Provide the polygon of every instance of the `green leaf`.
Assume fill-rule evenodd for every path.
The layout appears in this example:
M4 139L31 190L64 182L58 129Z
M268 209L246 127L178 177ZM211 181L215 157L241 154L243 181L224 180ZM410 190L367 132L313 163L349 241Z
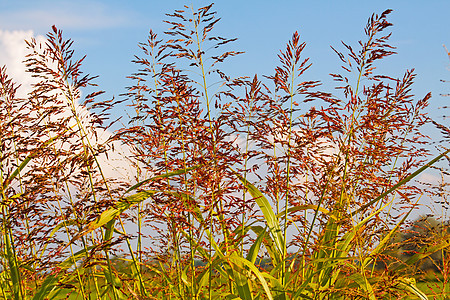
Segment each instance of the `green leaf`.
M11 241L11 237L8 231L4 235L4 239L5 243L7 260L8 260L9 270L14 297L14 299L18 299L17 300L21 298L21 291L20 289L21 285L20 276L20 272L17 261L17 258L13 249L13 245Z
M399 188L399 187L408 182L424 171L430 167L435 163L444 157L449 153L450 153L450 149L448 149L420 168L402 180L382 194L373 200L362 206L357 210L352 213L351 216L353 216L363 211L372 205L376 203L391 193Z
M108 282L113 285L114 285L115 288L119 288L123 285L122 284L120 280L115 274L111 272L111 275L110 273L108 269L109 268L104 268L103 273L107 281Z
M74 127L75 125L69 128L68 128L60 134L46 141L40 148L36 149L27 156L13 172L8 178L6 178L1 189L5 190L14 179L14 178L20 174L20 173L31 160L38 155L39 155L40 150L45 148L51 144L57 139L62 136L68 131Z
M345 256L347 255L350 248L350 244L351 242L355 237L359 229L363 226L371 219L375 216L379 214L382 210L389 205L392 201L388 202L377 210L362 220L343 236L342 240L338 243L337 249L339 250L339 257Z
M81 258L87 255L89 250L90 250L96 246L91 246L81 250L77 252L72 256L71 256L64 261L59 264L58 267L61 271L56 275L49 275L45 280L38 291L36 293L33 298L33 300L41 300L46 299L49 293L53 291L57 286L59 280L65 273L64 271L68 269Z
M403 269L416 263L416 262L425 258L442 249L450 246L450 235L446 235L443 239L443 241L437 244L432 246L428 245L419 250L419 251L402 264L399 265L392 271L397 272Z
M247 256L247 260L253 263L254 264L258 255L263 240L266 235L266 231L264 230L262 231L261 231L257 238L250 248L248 253Z
M279 224L279 220L275 214L269 202L262 193L254 185L249 182L243 177L233 170L234 173L247 189L249 193L253 196L254 200L260 208L264 216L267 225L277 247L279 253L285 253L285 247L286 247L281 229Z
M100 217L90 223L87 228L82 234L84 235L106 224L105 240L111 239L114 232L114 228L115 220L121 213L128 209L132 206L141 202L149 198L159 191L151 190L142 191L130 196L124 197L119 201L112 207L103 212ZM136 189L146 182L153 181L159 178L166 178L186 173L189 171L201 167L199 166L195 166L188 168L174 171L166 174L153 177L138 183L133 186L127 190L124 194ZM76 238L80 238L78 234Z
M371 284L369 282L366 277L359 273L354 273L347 278L351 280L352 280L358 284L366 293L367 297L372 300L376 300Z
M323 251L318 258L322 258L326 257L333 258L338 258L347 257L351 246L351 241L353 241L359 229L364 225L372 218L376 215L380 213L389 203L389 202L377 210L361 221L356 225L348 232L344 235L340 241L338 241L336 245L332 245L328 246L330 250ZM332 275L333 268L325 263L318 263L318 270L322 270L321 275L321 279L320 281L322 286L328 285L329 283L333 284L333 283L337 278L339 274L339 270L335 271Z
M92 231L106 224L105 241L111 239L113 234L114 230L115 219L123 212L128 209L132 206L141 202L149 198L154 195L158 191L142 191L130 196L124 198L118 202L112 207L103 212L98 219L92 222L88 226L88 232Z
M397 289L408 291L414 294L420 298L422 300L428 300L428 298L426 294L425 294L417 287L416 282L414 278L406 278L402 277L398 279L398 283L396 286Z
M272 236L266 234L262 242L263 242L264 245L274 265L280 265L282 261L282 257L275 246ZM266 233L266 229L261 226L250 226L250 229L258 236L264 233Z
M292 297L292 299L312 299L314 298L310 295L314 295L314 291L316 291L319 287L317 283L312 280L323 271L320 269L314 269L310 263L306 278L298 288L295 293ZM343 258L324 258L320 260L327 261L327 267L333 267L341 263L341 261L350 259L347 257Z
M104 211L96 220L92 221L88 224L86 229L79 233L74 237L72 238L71 243L83 236L102 226L106 224L105 241L111 239L114 229L115 218L119 216L123 212L127 209L136 204L147 199L156 193L158 191L143 191L124 198L116 203L111 207Z
M144 184L150 182L150 181L154 181L161 178L167 178L175 176L184 174L192 170L197 169L201 167L201 165L196 165L198 166L195 166L166 173L166 174L156 176L142 181L134 185L127 190L124 194L126 194L138 188Z
M378 254L382 252L391 239L392 236L397 232L400 227L404 222L412 211L413 209L412 207L407 214L403 217L401 221L397 223L395 227L391 230L389 232L379 243L375 249L371 251L371 254L363 260L362 267L363 269L365 268L372 262L374 257Z
M251 300L253 300L253 296L248 282L248 278L244 275L238 272L234 272L234 273L233 277L237 288L238 294L240 297L240 299Z
M225 258L228 262L233 264L236 266L245 265L249 270L253 272L261 284L268 299L274 300L273 299L273 297L269 287L262 273L256 268L254 264L244 258L241 257L234 254L233 256L233 254L225 257Z
M61 222L54 227L50 233L50 235L48 236L52 237L57 231L63 227L74 225L78 224L77 223L77 221L72 219L70 219Z
M307 210L312 210L316 211L317 210L321 212L326 215L335 220L337 220L337 217L329 211L326 209L317 205L309 204L311 205L304 205L296 206L292 207L287 210L288 214L293 212ZM285 214L285 212L284 212L277 214L277 218L282 219L284 218Z

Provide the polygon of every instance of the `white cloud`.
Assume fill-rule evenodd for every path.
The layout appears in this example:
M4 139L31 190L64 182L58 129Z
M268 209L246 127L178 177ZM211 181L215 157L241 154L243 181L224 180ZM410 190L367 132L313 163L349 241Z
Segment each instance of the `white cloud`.
M450 176L443 174L441 174L436 171L432 173L428 172L421 173L419 177L419 181L423 183L435 185L442 184L450 181Z
M11 31L0 30L0 66L6 65L8 76L12 78L14 82L22 85L22 89L19 89L18 97L25 97L30 88L33 81L31 75L25 72L25 68L23 61L27 53L27 50L25 40L30 40L33 36L33 31L30 30L26 31L19 30ZM35 40L40 41L44 40L44 36L37 36Z
M0 30L0 66L6 65L7 69L7 74L15 83L21 85L15 97L26 98L32 87L31 85L35 80L30 73L26 72L26 68L23 62L26 56L29 52L25 40L30 40L33 36L33 31L10 31ZM108 160L104 154L99 157L104 173L108 177L120 178L125 180L133 177L130 163L126 157L130 157L130 150L126 147L115 142L115 152L110 152ZM75 103L75 109L78 115L85 121L89 120L91 114L86 108ZM109 130L97 129L98 142L102 143L112 136ZM53 116L53 118L68 116L72 115L71 109L66 105L66 111L57 116ZM45 37L41 36L36 36L35 38L38 44L45 42ZM74 119L70 125L76 124ZM82 122L85 124L88 122Z

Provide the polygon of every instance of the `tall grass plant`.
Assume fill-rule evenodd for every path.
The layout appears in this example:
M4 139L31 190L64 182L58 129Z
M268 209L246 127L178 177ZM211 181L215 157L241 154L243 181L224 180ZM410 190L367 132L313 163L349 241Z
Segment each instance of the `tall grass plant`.
M323 93L320 81L308 79L309 61L303 54L306 45L296 31L278 56L279 62L272 75L232 78L219 69L221 64L242 52L230 50L235 40L214 35L214 27L219 20L211 5L197 9L186 7L168 15L168 28L161 37L151 30L134 61L138 70L129 76L133 83L121 100L133 108L129 123L105 140L100 135L108 132L108 113L118 103L112 100L101 101L102 91L83 96L81 90L94 84L95 78L81 72L83 58L75 60L71 42L55 27L48 33L46 44L27 41L30 52L25 62L27 69L36 80L27 99L16 98L17 85L8 77L6 66L0 72L0 122L1 252L0 297L10 299L258 299L379 299L413 297L427 299L426 293L417 286L409 267L439 251L447 251L450 241L448 234L418 249L405 261L378 269L379 262L388 261L386 249L414 208L423 191L408 183L441 159L448 158L449 149L429 161L424 146L429 142L421 127L430 120L425 113L431 94L417 100L410 91L416 75L409 69L400 77L376 73L381 60L396 53L389 43L389 10L370 17L365 28L365 38L353 46L343 43L343 52L333 48L343 68L332 74L337 89ZM135 169L128 180L106 176L104 163L118 146L129 149L129 162Z

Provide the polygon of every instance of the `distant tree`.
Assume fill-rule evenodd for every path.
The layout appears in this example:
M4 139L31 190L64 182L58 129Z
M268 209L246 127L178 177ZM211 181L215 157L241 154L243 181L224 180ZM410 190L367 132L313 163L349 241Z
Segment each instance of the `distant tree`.
M377 264L377 268L382 269L391 264L398 264L406 261L424 247L436 245L450 234L450 223L448 220L443 222L438 220L431 216L424 216L412 222L411 226L395 236L386 250ZM450 249L444 249L436 252L424 259L418 262L414 271L420 271L424 272L428 271L443 272L448 264L450 257Z
M439 221L433 217L426 216L416 220L409 229L402 234L402 238L401 247L403 255L406 259L412 256L424 247L433 245L442 240L446 235L450 234L450 227L448 221L442 222ZM421 270L426 271L432 269L438 271L442 270L443 264L443 258L448 256L450 249L444 249L434 253L427 258L420 262L417 266Z

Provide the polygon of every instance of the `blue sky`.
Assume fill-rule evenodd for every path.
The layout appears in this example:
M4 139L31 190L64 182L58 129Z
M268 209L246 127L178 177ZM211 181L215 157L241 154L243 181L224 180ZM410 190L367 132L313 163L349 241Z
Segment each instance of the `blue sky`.
M326 84L332 82L327 74L339 70L339 61L329 46L332 45L341 49L340 40L355 45L363 36L363 28L372 13L380 13L389 7L395 11L387 19L394 24L391 42L397 47L398 54L386 60L382 70L398 78L406 68L415 68L418 75L414 91L420 97L431 91L434 96L430 108L436 116L445 112L434 109L450 99L439 97L439 93L449 93L450 84L441 83L439 79L450 79L449 60L442 46L446 43L450 48L450 1L257 1L241 1L229 0L216 3L214 7L222 19L216 27L218 35L239 38L233 48L247 52L238 58L230 59L223 68L234 75L272 74L277 61L277 52L284 47L294 31L298 30L302 40L307 43L305 54L311 57L312 67L306 76L312 79L320 79ZM74 39L76 52L80 56L87 54L84 70L88 73L101 76L96 82L111 95L117 95L125 91L124 87L131 84L125 77L135 71L135 66L130 62L134 54L139 53L137 43L145 40L149 29L161 34L167 26L162 22L166 13L170 13L186 4L198 7L206 5L207 1L60 1L0 0L0 30L33 30L35 35L44 35L54 23L64 32L65 36Z
M389 8L394 10L387 19L393 24L391 44L397 47L398 54L387 59L380 67L384 73L393 77L401 77L406 69L415 68L418 75L413 91L419 98L431 91L433 95L429 110L430 116L447 126L449 121L441 116L450 113L450 109L444 110L436 108L449 104L450 97L440 97L440 93L450 93L450 83L441 83L441 79L450 80L450 61L442 45L446 44L450 50L450 1L410 1L262 1L243 1L229 0L217 2L213 8L222 19L215 27L217 35L238 39L233 49L247 52L239 57L230 59L222 68L232 76L271 75L276 64L278 49L283 49L294 31L299 31L302 41L308 43L304 54L310 57L313 65L305 76L309 80L321 80L324 84L322 90L334 91L329 73L340 72L340 61L329 46L342 50L341 40L356 46L359 39L364 39L364 26L372 13L380 13ZM32 31L35 36L44 35L54 24L64 32L65 37L73 39L77 57L88 55L82 69L87 73L100 76L96 81L100 89L107 91L106 97L118 97L131 82L126 77L137 70L135 65L131 63L134 54L140 54L137 44L146 40L150 28L160 35L168 26L162 22L166 14L187 5L192 5L197 8L211 3L206 1L149 1L89 0L69 1L0 0L0 64L13 65L12 60L18 58L21 53L15 43ZM120 115L124 111L116 109L115 114ZM9 51L2 51L2 47L9 47ZM20 82L20 72L16 70L17 77ZM16 42L12 41L11 36L17 36ZM437 136L437 132L429 134Z
M284 47L294 31L299 31L302 40L307 43L305 54L311 57L312 67L306 76L312 79L321 79L329 90L331 81L327 74L339 71L339 61L329 45L342 49L341 40L353 45L363 37L363 29L371 13L380 13L389 7L395 11L387 19L394 24L391 42L397 49L398 54L386 60L381 69L391 75L398 77L408 68L415 68L418 75L414 91L420 97L431 91L433 95L430 112L437 117L446 113L435 108L444 105L449 99L438 95L450 92L450 84L441 83L439 79L450 79L449 60L442 45L447 44L450 48L450 1L262 1L239 1L231 0L215 3L214 8L222 19L216 27L216 32L222 36L240 38L233 47L246 53L230 60L224 65L224 69L233 75L271 74L277 62L277 52ZM80 56L88 54L83 69L88 73L101 76L96 82L111 96L123 93L130 82L125 77L135 71L136 67L131 62L134 54L139 53L137 43L145 40L149 29L161 34L167 25L162 22L166 13L170 13L186 4L198 7L211 3L206 1L62 1L0 0L0 30L32 30L35 35L44 35L53 24L62 29L66 37L72 38L75 42L76 53Z
M406 69L415 68L417 76L413 91L419 98L431 91L433 95L429 110L432 117L444 124L450 119L441 118L445 114L450 115L450 110L436 109L447 104L450 99L439 94L450 92L450 83L441 83L441 79L450 79L450 62L442 45L446 44L450 49L450 1L258 1L239 1L231 0L217 2L213 7L221 19L215 28L217 35L239 39L234 43L233 50L246 51L243 55L229 59L222 67L229 75L236 76L271 75L276 64L278 49L283 49L294 31L299 31L301 38L307 45L304 55L309 56L313 65L304 77L310 80L321 80L323 84L322 90L333 91L332 80L328 74L340 71L340 62L329 46L342 50L341 40L355 47L359 39L364 39L364 26L372 13L380 13L389 8L394 10L387 19L393 24L391 44L397 47L398 54L388 58L378 67L386 74L400 78ZM181 8L185 5L199 7L211 3L206 1L112 1L100 0L62 1L0 0L0 30L9 32L32 30L34 35L45 35L53 24L63 30L65 37L73 39L77 57L88 55L82 69L87 73L100 76L96 81L101 89L107 92L106 97L119 97L132 82L125 77L136 71L137 67L131 61L134 54L140 54L137 44L145 40L150 28L161 35L168 25L161 22L166 18L165 14ZM2 57L0 40L0 64L8 65L11 58ZM118 109L115 114L119 115L124 112Z

